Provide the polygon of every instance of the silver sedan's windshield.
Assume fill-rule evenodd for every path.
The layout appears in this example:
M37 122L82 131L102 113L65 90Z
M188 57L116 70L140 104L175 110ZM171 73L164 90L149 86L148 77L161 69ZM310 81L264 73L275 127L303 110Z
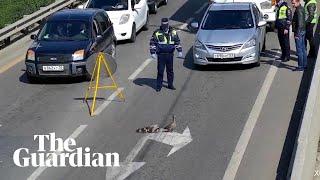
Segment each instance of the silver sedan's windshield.
M250 10L215 10L213 11L209 11L206 16L203 24L201 28L205 30L212 30L231 29L245 29L252 28L254 27L252 15Z

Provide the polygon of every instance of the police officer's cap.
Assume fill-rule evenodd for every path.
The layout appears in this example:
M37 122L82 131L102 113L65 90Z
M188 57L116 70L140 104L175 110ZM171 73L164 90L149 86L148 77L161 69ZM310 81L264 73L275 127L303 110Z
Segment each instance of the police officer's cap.
M162 24L168 24L169 23L169 19L167 18L162 18L161 21Z

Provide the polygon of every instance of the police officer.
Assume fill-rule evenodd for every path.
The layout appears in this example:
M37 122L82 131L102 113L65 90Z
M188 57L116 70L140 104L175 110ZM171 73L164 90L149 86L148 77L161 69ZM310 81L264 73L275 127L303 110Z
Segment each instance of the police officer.
M315 52L314 36L314 32L313 34L314 27L317 22L317 11L316 0L307 0L304 8L306 17L306 38L305 45L307 45L307 41L309 41L310 50L308 56L311 57L315 57L316 51Z
M285 62L290 60L290 49L289 32L292 19L292 14L291 10L288 5L284 0L277 0L277 5L278 9L277 12L275 25L278 31L278 37L282 53L281 57L277 60L283 60L281 61Z
M151 57L154 59L158 58L157 69L158 70L157 75L157 80L156 91L158 92L160 91L162 87L164 70L166 67L168 83L168 88L174 90L176 89L173 85L174 74L173 69L173 60L175 48L179 53L178 57L182 57L182 48L180 44L180 40L176 30L175 30L170 26L169 25L169 19L164 17L161 21L161 25L159 29L154 32L152 37L150 41L150 49Z

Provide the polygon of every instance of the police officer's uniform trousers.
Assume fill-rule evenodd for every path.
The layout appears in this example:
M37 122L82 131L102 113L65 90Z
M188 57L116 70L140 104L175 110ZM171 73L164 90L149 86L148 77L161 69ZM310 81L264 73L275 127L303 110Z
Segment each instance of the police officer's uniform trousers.
M291 16L291 11L287 4L286 3L282 3L284 4L280 6L277 12L276 27L278 30L278 35L279 43L281 48L282 54L281 58L284 59L290 59L290 42L289 35L290 29L289 29L291 22L292 17ZM283 31L288 30L288 32L286 35Z

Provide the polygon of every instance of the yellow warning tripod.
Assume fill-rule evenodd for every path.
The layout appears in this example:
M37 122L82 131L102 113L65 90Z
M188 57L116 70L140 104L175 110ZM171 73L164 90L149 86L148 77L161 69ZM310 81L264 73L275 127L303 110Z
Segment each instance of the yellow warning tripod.
M97 57L96 61L89 85L89 86L86 91L85 98L86 103L91 90L95 91L94 92L93 96L93 100L91 108L89 107L90 112L90 116L94 116L94 114L96 103L97 93L99 89L110 89L118 92L117 95L120 99L124 101L124 99L125 99L121 89L120 90L116 82L113 77L111 70L110 72L110 67L106 60L105 55L101 52L100 52ZM104 66L106 71L107 75L109 75L112 81L112 85L106 86L101 86L99 85L101 69L101 66ZM94 83L93 81L95 81L95 84L96 85L92 86Z

